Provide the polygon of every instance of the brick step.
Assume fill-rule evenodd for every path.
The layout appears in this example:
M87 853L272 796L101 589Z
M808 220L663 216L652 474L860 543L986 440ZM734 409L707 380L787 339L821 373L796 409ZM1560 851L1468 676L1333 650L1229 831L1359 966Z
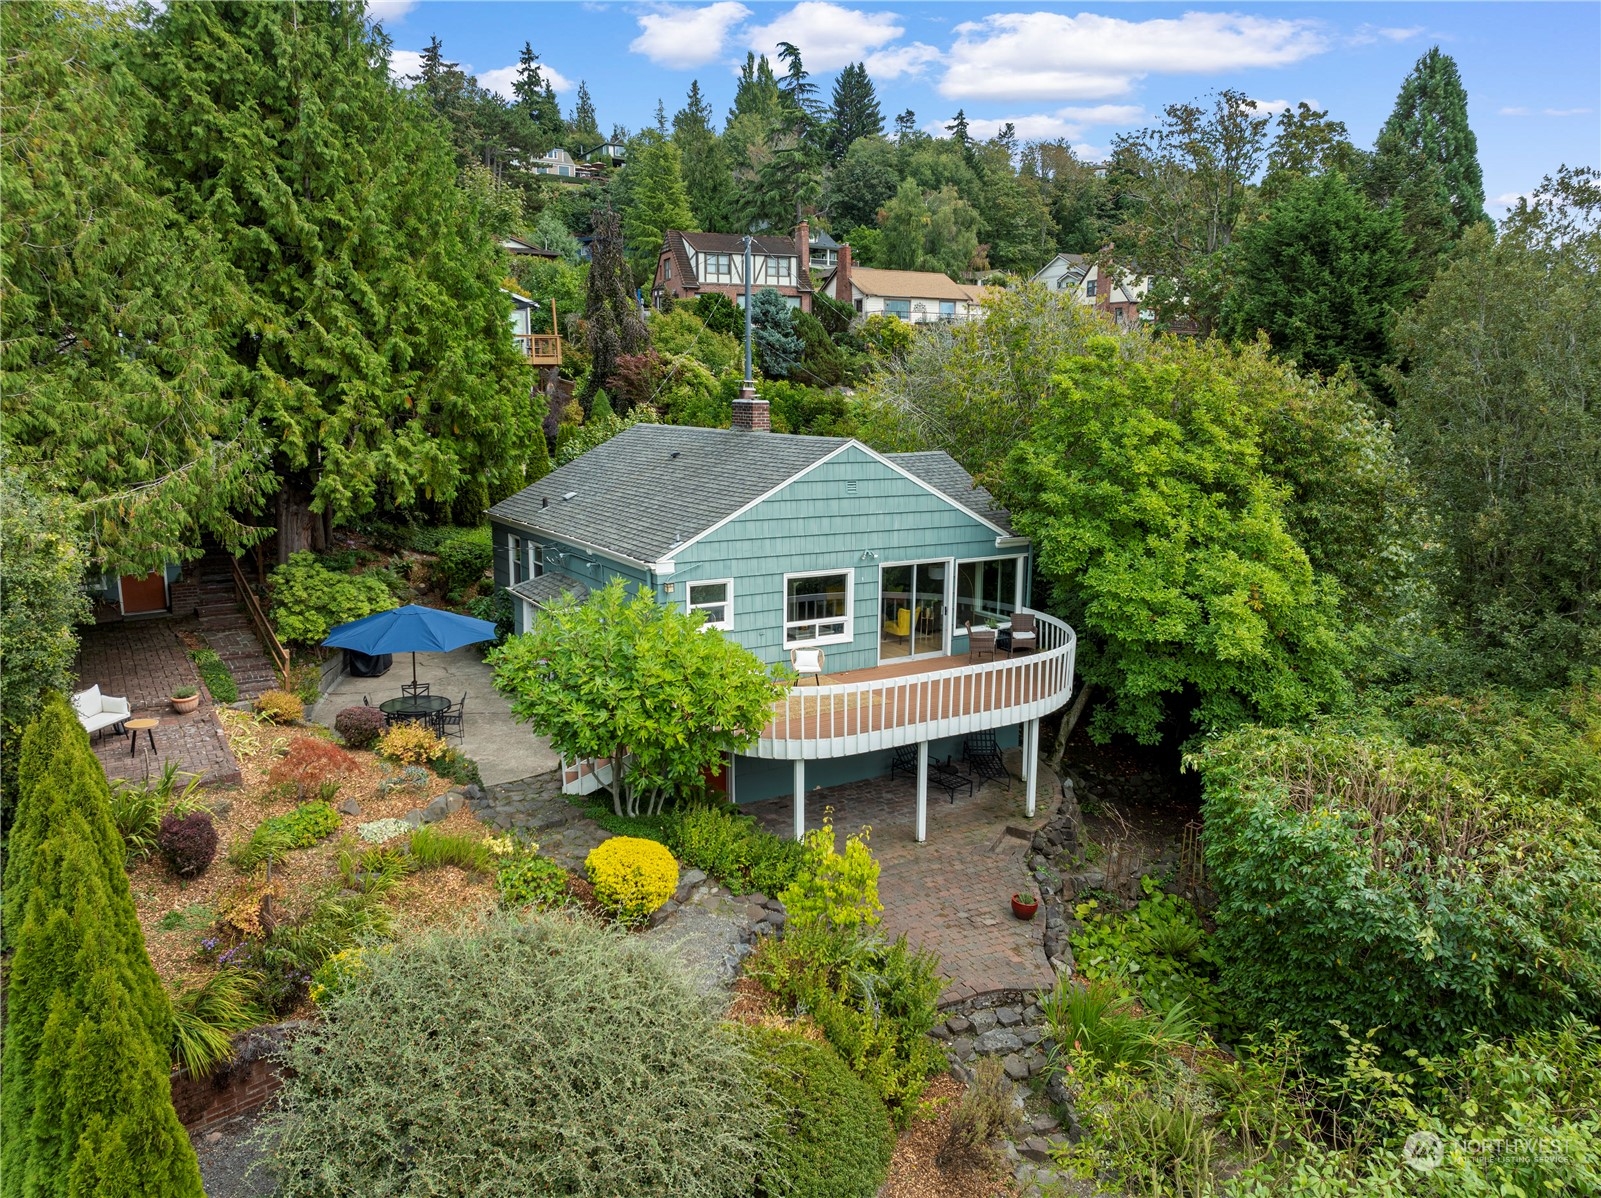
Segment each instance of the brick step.
M209 616L202 612L199 622L203 632L224 631L242 631L251 629L250 620L241 614L230 614Z

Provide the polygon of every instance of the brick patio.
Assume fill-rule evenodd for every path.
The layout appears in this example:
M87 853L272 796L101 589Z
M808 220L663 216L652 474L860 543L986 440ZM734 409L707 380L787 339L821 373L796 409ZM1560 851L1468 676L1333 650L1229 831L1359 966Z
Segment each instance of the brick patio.
M1022 783L984 785L971 798L959 794L953 806L939 790L929 794L927 840L920 844L914 839L915 783L909 778L881 778L807 793L807 829L820 827L825 807L832 807L836 836L842 836L870 824L870 846L882 865L879 886L884 930L940 954L942 972L952 979L940 1003L948 1007L983 993L1043 990L1054 985L1054 974L1043 951L1043 918L1019 922L1010 911L1011 894L1035 887L1026 865L1030 835L1047 821L1059 798L1060 784L1048 771L1042 771L1036 819L1024 818ZM779 836L792 836L793 807L788 796L751 805L747 808ZM1016 753L1007 755L1015 773Z
M166 762L176 762L183 774L200 776L204 785L230 785L239 783L240 774L180 633L198 637L198 620L191 617L134 619L82 628L76 671L79 689L98 684L104 694L128 698L134 718L158 718L161 724L153 730L156 752L150 753L148 734L141 732L136 751L131 752L129 739L107 733L94 736L92 745L110 780L124 778L136 781L159 774ZM173 713L168 700L175 688L196 687L203 697L197 710L184 716Z

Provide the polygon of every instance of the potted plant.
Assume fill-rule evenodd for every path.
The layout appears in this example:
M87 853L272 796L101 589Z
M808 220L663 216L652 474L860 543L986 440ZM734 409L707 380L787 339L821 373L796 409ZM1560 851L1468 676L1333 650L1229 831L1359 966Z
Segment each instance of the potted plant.
M1014 915L1021 920L1031 920L1035 915L1038 909L1038 901L1036 896L1031 893L1018 893L1011 896L1011 904Z
M174 711L180 714L188 713L194 711L199 703L199 694L196 688L187 686L175 689L169 700Z

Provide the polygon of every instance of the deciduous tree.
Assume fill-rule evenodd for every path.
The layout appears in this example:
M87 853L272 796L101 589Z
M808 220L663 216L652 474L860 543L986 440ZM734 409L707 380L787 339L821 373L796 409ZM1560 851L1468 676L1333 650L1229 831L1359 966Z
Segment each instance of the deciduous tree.
M1027 437L1007 458L1002 495L1019 530L1034 539L1038 572L1050 581L1056 608L1079 633L1077 672L1105 698L1091 716L1090 735L1103 741L1119 731L1153 744L1173 716L1205 730L1223 730L1252 720L1275 724L1303 719L1341 697L1346 653L1336 630L1337 588L1320 581L1286 527L1283 493L1262 468L1256 415L1230 378L1224 350L1178 342L1146 361L1121 361L1110 338L1092 343L1090 356L1067 361Z
M747 650L715 630L704 629L704 615L657 604L648 590L629 596L626 582L619 578L581 604L569 597L542 610L530 632L510 639L490 654L497 689L509 698L514 716L551 740L553 748L566 759L609 758L614 764L613 805L619 815L659 809L668 797L695 792L705 771L720 769L726 752L745 748L755 740L783 689L774 672Z

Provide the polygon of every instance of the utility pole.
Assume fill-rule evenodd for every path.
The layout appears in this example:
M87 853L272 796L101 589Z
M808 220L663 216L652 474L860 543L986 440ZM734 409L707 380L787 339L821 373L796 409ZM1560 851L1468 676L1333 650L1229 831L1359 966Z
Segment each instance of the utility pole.
M744 377L741 397L748 398L754 397L754 387L752 367L752 310L751 283L752 257L751 252L752 238L748 233L743 239L743 265L745 329L744 348Z

